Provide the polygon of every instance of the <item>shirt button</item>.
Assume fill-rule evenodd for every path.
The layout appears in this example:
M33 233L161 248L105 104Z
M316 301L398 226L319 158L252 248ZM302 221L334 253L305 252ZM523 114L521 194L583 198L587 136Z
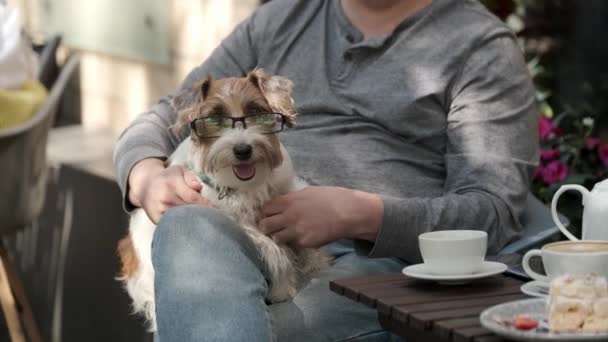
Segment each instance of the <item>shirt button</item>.
M346 37L346 39L349 43L353 43L354 39L352 35L351 34L347 34L349 35L346 35L345 39Z

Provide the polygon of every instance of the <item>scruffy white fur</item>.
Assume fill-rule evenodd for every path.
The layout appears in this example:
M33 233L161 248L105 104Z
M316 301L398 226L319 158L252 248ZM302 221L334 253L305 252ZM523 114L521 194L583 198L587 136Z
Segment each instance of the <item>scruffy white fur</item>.
M284 301L294 296L300 279L307 274L326 267L329 259L321 249L295 249L280 245L257 229L257 223L262 217L262 205L270 199L302 188L306 185L295 176L290 158L283 147L280 146L283 162L273 170L264 161L264 156L255 154L264 149L256 147L268 144L268 136L256 133L254 128L245 130L237 129L229 130L210 146L206 160L211 160L213 165L202 165L204 148L194 147L189 138L182 143L170 158L170 165L179 164L189 167L193 165L197 173L213 174L214 182L237 189L223 199L218 199L218 193L215 189L203 184L201 195L209 201L210 205L221 210L238 223L251 239L259 251L267 270L270 280L270 287L266 298L271 303ZM151 243L156 226L150 221L143 209L137 209L132 213L129 230L139 264L134 276L122 279L128 293L132 298L134 311L143 314L150 324L150 331L156 331L154 293L154 271L151 259ZM252 159L258 160L255 177L245 182L237 179L230 165L237 162L231 151L234 145L245 142L254 145L254 153Z

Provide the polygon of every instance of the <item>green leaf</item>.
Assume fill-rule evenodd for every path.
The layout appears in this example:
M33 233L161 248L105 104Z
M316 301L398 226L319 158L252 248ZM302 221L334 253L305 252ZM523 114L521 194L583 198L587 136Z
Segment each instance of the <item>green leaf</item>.
M540 107L541 114L542 113L548 118L553 118L554 113L553 110L550 105L546 102L542 102L539 107Z
M567 178L561 183L564 184L577 184L581 185L585 183L588 179L592 179L593 175L589 174L576 173L572 174L569 174Z

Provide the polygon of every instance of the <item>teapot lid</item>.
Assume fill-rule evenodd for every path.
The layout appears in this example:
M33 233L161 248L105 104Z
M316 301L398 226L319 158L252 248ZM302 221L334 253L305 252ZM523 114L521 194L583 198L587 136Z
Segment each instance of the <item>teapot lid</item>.
M608 179L606 179L604 180L599 182L594 185L593 189L595 189L603 191L607 191L608 189Z

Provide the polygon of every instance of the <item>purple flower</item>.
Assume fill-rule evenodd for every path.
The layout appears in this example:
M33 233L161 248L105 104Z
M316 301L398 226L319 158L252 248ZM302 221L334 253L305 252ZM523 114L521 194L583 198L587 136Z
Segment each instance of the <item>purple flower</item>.
M602 161L605 167L608 167L608 144L600 144L598 149L598 153L599 157Z
M559 157L560 153L558 148L552 148L554 149L545 150L541 150L540 153L540 158L545 161L550 161L555 159Z
M600 138L590 137L584 140L584 144L588 149L592 149L597 146L600 142Z
M549 184L553 184L563 180L567 177L568 173L568 169L566 164L565 164L560 160L555 160L548 163L541 172L542 173L542 177L545 183Z
M545 140L550 137L551 134L555 132L556 127L551 121L551 120L541 115L538 126L538 133L541 140Z

